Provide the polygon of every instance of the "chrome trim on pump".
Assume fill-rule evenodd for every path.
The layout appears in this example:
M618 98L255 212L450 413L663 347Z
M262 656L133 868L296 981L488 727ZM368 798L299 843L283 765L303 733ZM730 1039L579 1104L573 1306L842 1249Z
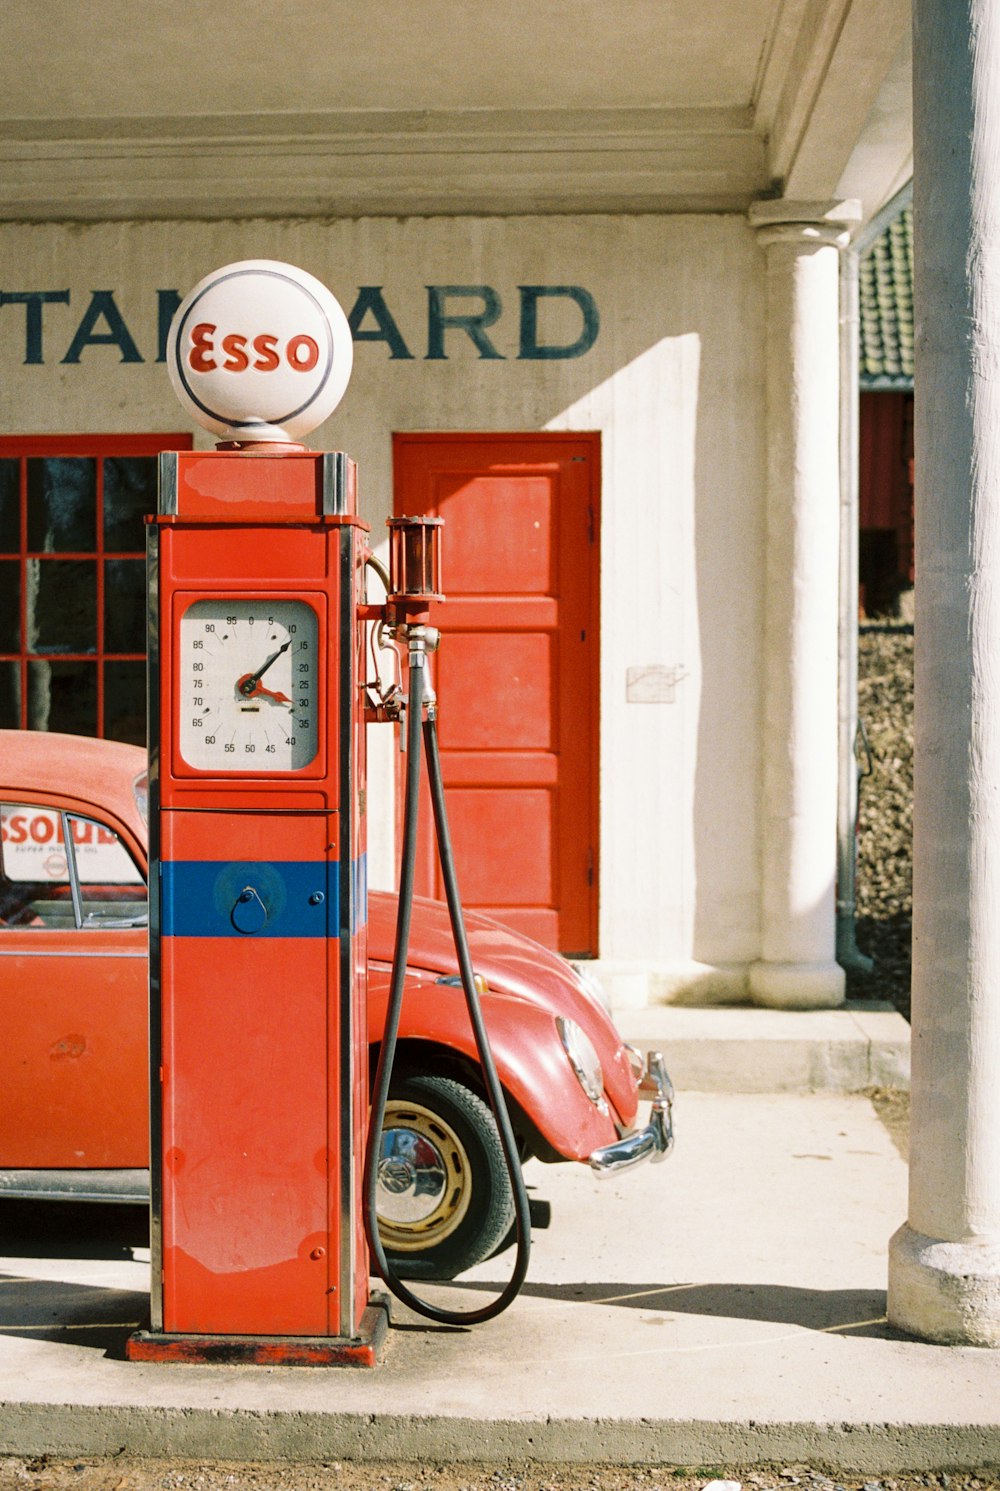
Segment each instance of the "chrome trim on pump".
M350 512L349 495L349 459L345 452L323 452L322 459L322 511L324 515L346 515Z
M672 1149L674 1141L672 1114L674 1090L661 1052L649 1052L639 1084L639 1098L653 1098L649 1124L617 1141L593 1151L588 1158L589 1165L600 1176L616 1175L647 1161L654 1163L662 1161ZM633 1048L626 1048L634 1070L636 1053Z
M150 1167L151 1330L163 1330L163 1224L161 1063L162 1059L162 1005L159 973L161 932L160 895L160 642L161 632L159 572L159 529L152 523L147 528L147 727L148 749L148 869L147 873L148 919ZM177 454L164 453L160 456L158 510L163 513L176 510Z
M160 453L158 460L158 513L165 515L176 515L178 511L177 492L177 452L165 451Z
M337 1291L336 1304L341 1336L350 1337L355 1334L357 1265L354 1212L359 1196L355 1188L355 1150L361 1139L356 1132L353 1101L354 1083L362 1078L355 1068L355 977L356 884L353 869L356 806L352 787L356 770L353 718L356 649L354 643L355 613L355 543L353 527L340 529L339 553L340 589L339 601L340 655L339 677L329 685L338 690L339 748L339 933L338 1082L340 1151L338 1180L339 1200L339 1255L329 1263L329 1282ZM338 453L324 455L324 511L329 497L334 511L346 512L346 459Z

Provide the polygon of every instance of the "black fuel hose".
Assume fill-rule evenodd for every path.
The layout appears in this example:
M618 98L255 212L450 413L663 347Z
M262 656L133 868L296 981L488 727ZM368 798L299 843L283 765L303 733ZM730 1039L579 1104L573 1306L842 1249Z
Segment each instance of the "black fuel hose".
M480 1324L501 1314L518 1295L527 1273L531 1240L529 1203L515 1139L481 1011L459 897L444 798L434 717L422 723L425 663L423 654L411 659L407 713L407 760L397 924L387 1013L374 1084L364 1167L364 1222L370 1253L382 1280L399 1301L430 1320L447 1325ZM426 742L429 784L440 859L461 978L489 1101L499 1135L513 1194L517 1245L513 1274L501 1293L488 1305L469 1311L457 1311L430 1304L413 1293L391 1269L379 1235L377 1212L378 1167L387 1101L395 1057L405 979L414 887L422 735Z

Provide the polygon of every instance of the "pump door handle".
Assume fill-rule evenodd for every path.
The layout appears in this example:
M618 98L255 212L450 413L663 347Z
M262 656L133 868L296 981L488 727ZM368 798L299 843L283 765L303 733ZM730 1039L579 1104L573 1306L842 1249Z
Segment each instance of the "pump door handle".
M231 921L238 932L245 934L251 934L261 931L268 921L268 910L254 886L245 886L233 906L231 913Z

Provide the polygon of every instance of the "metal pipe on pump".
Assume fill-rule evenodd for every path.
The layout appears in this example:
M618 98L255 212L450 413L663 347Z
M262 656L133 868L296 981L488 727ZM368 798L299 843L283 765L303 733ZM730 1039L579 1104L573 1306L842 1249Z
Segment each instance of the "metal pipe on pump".
M472 967L459 894L446 812L436 728L436 700L427 680L429 655L437 649L440 635L429 624L430 602L441 599L439 535L443 519L401 517L390 520L390 563L386 613L389 633L407 646L409 692L404 700L397 695L396 717L406 721L407 760L397 926L388 1009L374 1084L364 1171L364 1219L369 1248L383 1282L402 1303L434 1322L455 1325L482 1323L502 1313L517 1296L527 1274L531 1244L530 1211L517 1148L480 1007L480 987ZM378 1230L377 1195L382 1136L402 1004L414 883L422 740L425 747L436 837L461 979L492 1113L496 1122L514 1200L517 1247L513 1274L497 1299L474 1311L455 1311L421 1300L394 1274L384 1252Z

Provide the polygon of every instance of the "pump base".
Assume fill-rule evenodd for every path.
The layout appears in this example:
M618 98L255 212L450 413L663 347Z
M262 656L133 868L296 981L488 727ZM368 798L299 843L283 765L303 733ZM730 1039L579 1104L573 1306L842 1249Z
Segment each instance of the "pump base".
M228 1365L377 1367L389 1322L389 1302L383 1295L372 1296L362 1318L358 1337L302 1337L175 1334L142 1330L135 1332L126 1342L126 1356L129 1361L140 1362Z

